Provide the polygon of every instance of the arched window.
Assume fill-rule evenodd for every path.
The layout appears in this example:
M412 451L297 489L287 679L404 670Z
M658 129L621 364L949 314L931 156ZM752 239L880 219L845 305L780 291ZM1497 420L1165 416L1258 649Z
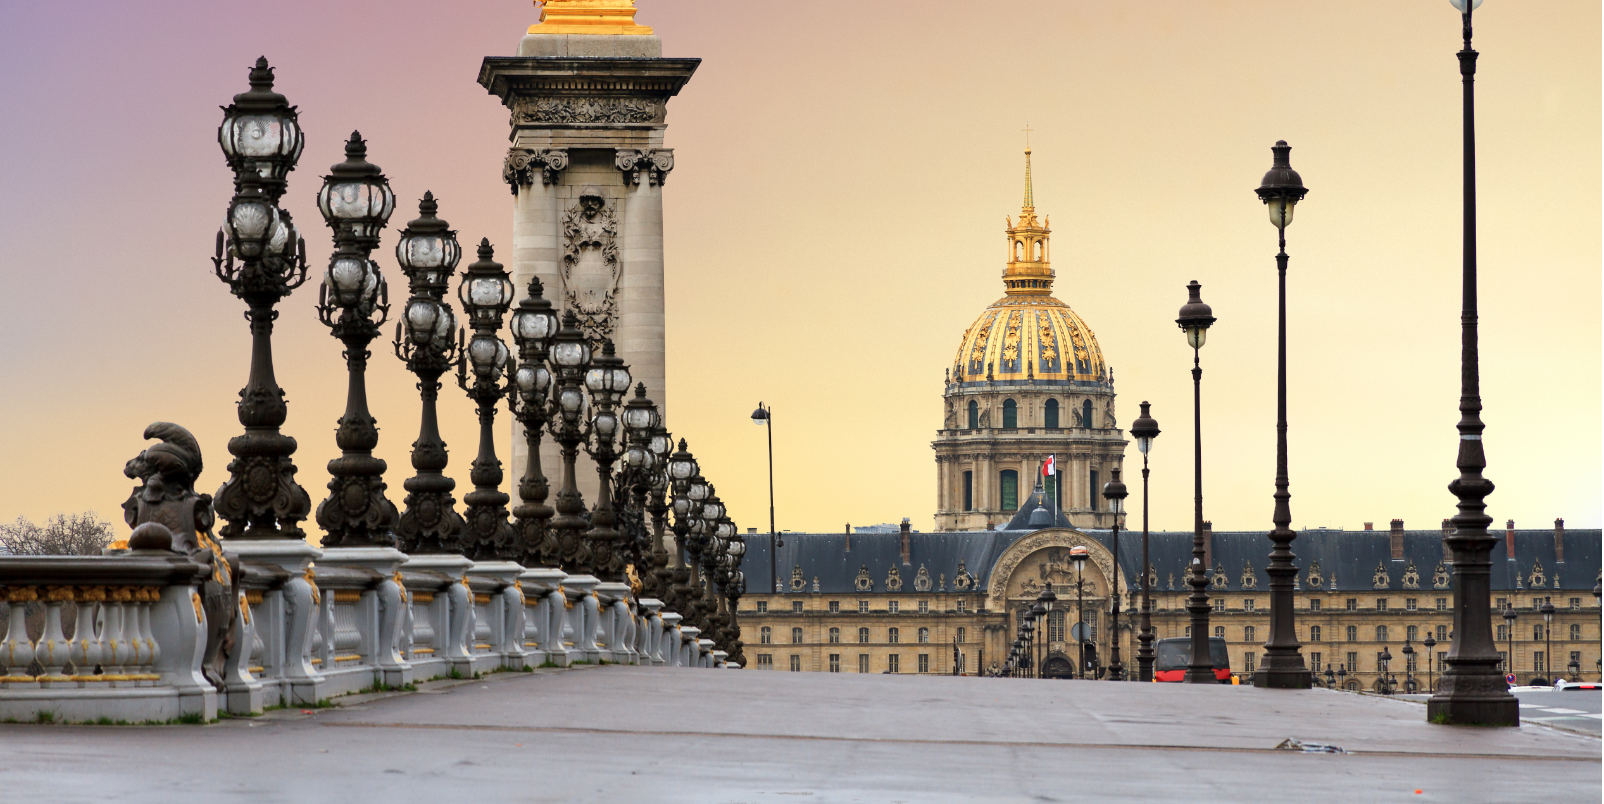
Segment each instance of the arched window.
M1014 470L1002 470L1000 474L1000 496L1002 509L1006 511L1012 511L1018 508L1018 473Z
M1082 409L1082 417L1081 426L1092 429L1093 425L1092 417L1093 415L1092 411L1093 409L1092 402L1088 399L1083 402Z
M799 627L793 627L791 630L791 640L793 644L800 644L803 640L803 629Z
M1043 258L1043 243L1040 241L1036 241L1035 246L1035 261L1041 261Z
M858 643L869 643L869 629L865 627L858 629Z
M1006 429L1013 429L1018 427L1017 418L1017 404L1013 399L1004 400L1003 407L1003 421L1002 426Z
M1251 643L1255 641L1255 628L1252 626L1246 626L1244 629L1244 641Z
M922 627L918 629L917 635L919 643L929 643L929 629L925 627Z
M1050 399L1045 402L1044 409L1044 427L1052 429L1059 428L1059 405L1057 400Z
M962 476L963 478L963 511L969 511L973 510L973 471L964 471Z
M899 629L894 627L888 629L888 642L894 644L899 643Z
M978 404L975 400L968 401L968 429L978 429L979 425Z
M763 626L760 630L760 644L768 644L772 643L772 632L770 626Z
M966 628L962 627L958 627L956 630L956 642L961 643L966 643Z
M1376 641L1380 642L1384 642L1388 641L1388 631L1387 626L1376 626Z
M1016 261L1023 260L1024 256L1023 243L1016 240L1014 244L1014 256Z
M829 629L828 636L828 640L831 644L840 642L840 629L837 627L833 627Z

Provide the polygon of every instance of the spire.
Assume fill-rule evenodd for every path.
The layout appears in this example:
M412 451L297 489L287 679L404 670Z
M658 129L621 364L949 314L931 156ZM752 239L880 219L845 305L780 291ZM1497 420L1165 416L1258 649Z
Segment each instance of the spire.
M1029 213L1034 211L1034 206L1031 167L1031 150L1029 144L1029 134L1031 130L1027 124L1024 130L1026 135L1025 162L1025 173L1024 194L1022 206L1023 213L1021 217L1026 217Z
M1028 143L1029 126L1026 126L1027 144L1025 151L1025 182L1022 209L1018 222L1011 222L1006 230L1009 246L1008 264L1004 271L1005 288L1008 295L1050 295L1053 277L1047 246L1050 230L1037 219L1034 208L1033 185L1031 165L1031 150Z

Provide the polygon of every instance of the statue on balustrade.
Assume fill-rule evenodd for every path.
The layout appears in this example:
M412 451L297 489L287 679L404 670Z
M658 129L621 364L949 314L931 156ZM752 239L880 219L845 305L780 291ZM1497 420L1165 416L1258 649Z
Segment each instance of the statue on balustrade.
M188 430L174 423L158 422L146 427L142 437L161 440L126 463L124 475L142 481L123 504L126 522L134 529L127 543L130 550L164 550L186 555L212 570L202 589L202 604L207 622L206 648L202 668L205 677L222 690L225 660L236 650L250 650L250 645L240 645L237 623L240 571L238 559L226 556L211 532L215 520L211 495L196 492L193 485L204 467L198 442Z

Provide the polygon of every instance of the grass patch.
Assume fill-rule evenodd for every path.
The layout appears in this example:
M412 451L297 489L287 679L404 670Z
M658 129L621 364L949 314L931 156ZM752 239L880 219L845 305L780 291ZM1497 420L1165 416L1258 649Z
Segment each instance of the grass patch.
M35 722L39 724L51 724L55 723L55 713L50 711L42 710L36 712L35 718Z
M552 660L548 658L543 663L538 666L541 668L557 668L561 666Z

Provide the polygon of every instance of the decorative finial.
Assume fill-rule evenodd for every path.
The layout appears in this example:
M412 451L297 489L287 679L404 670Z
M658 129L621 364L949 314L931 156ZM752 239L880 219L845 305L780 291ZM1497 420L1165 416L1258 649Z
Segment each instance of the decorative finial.
M542 3L537 0L536 4L540 9L540 21L527 30L531 35L653 35L653 28L636 24L633 19L637 11L633 0L546 0Z
M1022 217L1026 217L1026 215L1033 212L1034 208L1031 163L1031 150L1028 145L1028 132L1027 135L1027 146L1025 150L1026 163L1025 168L1025 181L1024 196L1022 208Z

